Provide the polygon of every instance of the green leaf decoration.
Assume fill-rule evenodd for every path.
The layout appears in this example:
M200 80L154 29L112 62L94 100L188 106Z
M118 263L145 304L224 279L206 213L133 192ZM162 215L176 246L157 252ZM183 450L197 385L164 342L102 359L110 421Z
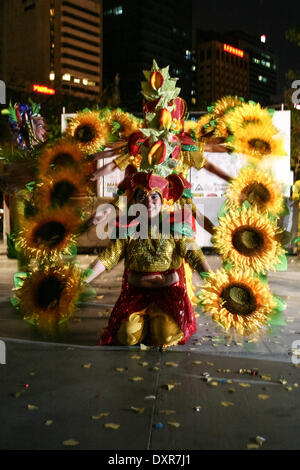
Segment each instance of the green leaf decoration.
M227 207L227 203L225 200L222 205L218 214L218 217L221 218L227 215L228 211Z
M120 123L116 121L113 121L112 123L112 127L113 133L119 132L118 131L121 127Z
M294 244L296 244L300 242L300 237L299 237L294 240Z
M210 273L208 272L201 272L198 274L202 277L201 278L205 279L206 278L210 278Z
M25 186L28 191L32 192L34 190L36 183L37 182L34 181L27 183Z
M18 121L15 109L10 100L9 107L9 113L12 120L16 123L18 123Z
M276 303L276 305L275 310L281 312L285 310L286 309L286 305L285 301L281 297L277 295L273 295L273 299Z
M184 189L184 191L182 197L185 198L189 199L193 197L193 196L192 192L190 188L188 188Z
M18 272L14 274L14 282L15 288L19 289L20 288L23 286L24 280L28 277L28 273L24 272Z
M286 325L286 322L284 314L280 311L275 311L273 315L271 317L269 321L269 326L274 327L282 327Z
M217 121L216 120L212 120L208 123L213 127L215 127L217 125Z
M223 262L223 268L227 271L231 271L229 270L233 269L233 267L232 262L231 264L229 260L227 260Z
M92 275L94 271L90 268L85 269L81 274L81 276L84 280L85 279L91 275Z
M11 235L7 234L7 257L10 259L15 259L18 257L18 253L16 248L15 239L14 235Z
M68 253L67 254L72 257L78 256L77 255L77 246L76 244L71 246L70 246L68 250Z
M274 268L277 271L287 271L288 266L287 259L286 255L284 253L279 259L279 261Z
M199 150L197 146L195 145L196 146L192 145L182 145L182 150L187 151L197 151Z
M86 302L93 298L97 296L97 293L95 289L90 286L86 286L88 287L85 287L84 291L80 293L78 297L77 302Z
M10 298L10 302L12 306L16 308L19 304L20 303L20 299L16 296L14 296Z
M214 109L214 107L212 106L208 106L207 109L208 113L212 113Z
M251 202L250 204L249 201L248 202L247 200L243 202L242 207L246 208L247 210L251 210L252 208Z
M264 274L261 273L257 274L257 276L260 280L262 283L267 284L268 284L268 279L267 274Z
M272 108L268 108L268 112L272 117L274 115L275 111L276 110Z
M281 216L285 216L290 214L290 210L285 200L283 198L282 206L282 210L279 215Z

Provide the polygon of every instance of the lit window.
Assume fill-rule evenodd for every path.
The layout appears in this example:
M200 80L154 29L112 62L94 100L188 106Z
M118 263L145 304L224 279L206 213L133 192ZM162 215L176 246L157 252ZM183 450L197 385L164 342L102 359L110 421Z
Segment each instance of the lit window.
M193 105L194 104L195 106L196 102L196 98L194 96L191 101Z
M55 10L54 9L50 9L50 15L52 18L55 14Z
M66 81L71 81L71 75L67 73L65 73L62 77L63 80Z
M256 58L253 58L253 62L257 64L260 64L260 60Z
M106 16L108 16L113 14L113 10L111 9L107 10L104 12L105 17Z
M123 10L122 6L119 6L113 9L113 14L116 15L122 15L123 11Z
M260 37L262 43L266 43L266 35L265 34L261 35L261 39Z
M267 78L260 75L259 74L258 79L259 81L265 83L267 83Z
M88 84L90 86L94 86L97 84L93 81L90 81L89 79Z
M195 71L196 70L196 66L194 64L192 67L192 71Z
M54 72L50 72L49 77L50 81L54 81L55 79L55 73Z
M191 58L191 51L190 50L186 50L185 54L186 58L186 60L190 60Z
M82 81L84 85L88 85L88 80L87 79L83 79Z
M191 93L192 96L196 94L195 90L192 90Z
M79 84L80 84L80 79L78 78L74 78L74 83Z

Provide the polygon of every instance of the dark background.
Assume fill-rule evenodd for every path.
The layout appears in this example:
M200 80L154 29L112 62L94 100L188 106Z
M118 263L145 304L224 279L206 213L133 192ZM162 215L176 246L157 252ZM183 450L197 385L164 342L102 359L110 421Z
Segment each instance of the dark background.
M300 71L300 48L295 44L290 43L285 36L287 30L300 24L300 1L284 0L275 1L257 0L246 1L230 0L211 0L207 1L199 0L193 0L193 27L205 30L214 30L219 32L223 32L233 30L240 30L248 33L252 35L257 35L266 34L267 38L266 45L270 47L278 56L278 92L282 93L286 83L285 76L289 69Z

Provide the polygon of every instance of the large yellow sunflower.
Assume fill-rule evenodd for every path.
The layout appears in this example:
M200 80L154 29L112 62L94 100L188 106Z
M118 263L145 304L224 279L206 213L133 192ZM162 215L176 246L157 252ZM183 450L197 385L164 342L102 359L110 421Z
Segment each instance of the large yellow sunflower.
M61 207L70 203L74 204L74 199L72 203L71 198L85 196L88 192L88 184L85 175L73 168L70 167L66 168L61 168L47 176L44 177L39 188L36 192L36 205L42 209L50 207ZM81 205L84 200L82 197L77 203Z
M60 141L53 146L45 149L40 156L38 162L38 173L40 177L42 177L47 174L54 169L64 168L77 166L79 163L83 163L82 170L84 171L85 167L84 163L85 159L83 153L79 150L78 146L69 141L64 139Z
M38 269L31 272L24 282L21 288L16 292L19 299L19 306L25 320L29 321L38 327L50 333L53 332L54 328L60 324L68 320L74 311L79 289L81 285L81 280L79 270L73 266L57 265L54 267L47 266L42 270Z
M195 136L197 141L201 140L204 137L206 137L212 133L214 129L212 125L210 123L213 118L214 117L210 114L206 114L206 115L201 116L199 120L197 122L195 129Z
M225 96L216 101L211 112L213 115L215 119L221 117L231 109L241 105L245 103L244 102L243 98L240 98L236 96Z
M188 120L184 122L184 132L189 133L196 130L197 125L197 121L192 120Z
M267 109L263 109L259 103L250 102L236 107L228 112L224 118L231 132L234 134L241 128L243 128L251 124L256 124L265 125L273 129L273 133L274 135L278 132L272 122L272 118L270 114Z
M249 158L257 161L267 157L279 157L287 154L284 149L283 139L275 135L277 132L273 125L252 123L244 127L242 127L235 132L233 141L227 143L228 147L236 153L245 155Z
M80 112L69 122L65 132L67 136L74 138L77 144L82 151L89 155L95 153L101 149L109 139L109 128L107 124L104 120L100 119L98 111L88 111L86 112Z
M81 222L81 218L68 208L63 209L47 209L33 217L26 219L23 228L20 232L17 241L18 244L26 256L37 259L46 258L56 259L61 254L67 251L75 242L76 238Z
M125 112L120 109L116 109L111 111L106 114L104 119L110 128L110 133L114 134L116 131L120 138L126 138L130 136L134 132L138 130L142 125L142 120L140 120L133 115L129 113ZM120 127L114 132L114 123L118 123Z
M232 270L230 271L220 270L215 272L207 279L205 284L201 291L200 302L205 312L212 314L212 319L218 323L227 331L231 328L235 328L240 334L245 335L251 334L256 332L261 328L267 325L268 321L277 305L269 290L268 286L254 276L250 270Z
M213 118L212 118L215 123L215 127L214 132L215 137L228 137L231 133L226 121L226 117L227 113L239 107L244 104L243 99L236 96L225 96L218 100L214 105L212 111Z
M277 184L269 173L260 171L254 168L248 167L244 167L240 172L238 176L230 183L226 194L227 204L230 209L237 210L247 200L252 206L256 206L259 211L263 212L267 211L274 216L279 216L283 208L283 197L279 185Z
M275 266L280 263L280 259L285 252L282 246L278 241L281 230L277 226L275 222L270 220L267 214L259 212L256 206L248 210L244 205L240 211L229 211L224 217L220 217L219 224L212 239L214 246L225 262L228 261L235 267L239 267L243 269L249 268L258 273L264 273L269 270L274 270Z

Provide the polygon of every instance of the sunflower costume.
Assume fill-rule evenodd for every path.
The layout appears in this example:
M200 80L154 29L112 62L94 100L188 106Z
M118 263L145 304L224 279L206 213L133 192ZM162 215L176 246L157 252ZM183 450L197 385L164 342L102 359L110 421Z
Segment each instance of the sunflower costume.
M143 341L151 345L162 346L171 346L179 343L184 345L196 330L195 314L187 292L185 272L183 260L200 273L203 271L202 264L205 259L201 249L196 245L192 237L186 237L176 238L175 233L165 236L161 230L157 229L157 239L152 239L149 234L147 239L136 238L134 234L123 239L112 240L109 246L101 251L99 259L108 271L116 266L120 260L125 259L125 265L121 294L115 305L110 317L109 322L99 341L100 345L115 343L120 344L133 345ZM176 202L182 195L184 188L182 178L176 175L171 175L166 179L153 173L138 172L134 168L120 185L129 189L133 195L137 188L141 188L148 194L159 192L163 200L172 200ZM176 275L172 284L163 287L151 288L138 287L131 282L131 278L136 275L143 275L146 279L150 276L157 275L163 278L169 276ZM173 222L177 219L173 215Z

